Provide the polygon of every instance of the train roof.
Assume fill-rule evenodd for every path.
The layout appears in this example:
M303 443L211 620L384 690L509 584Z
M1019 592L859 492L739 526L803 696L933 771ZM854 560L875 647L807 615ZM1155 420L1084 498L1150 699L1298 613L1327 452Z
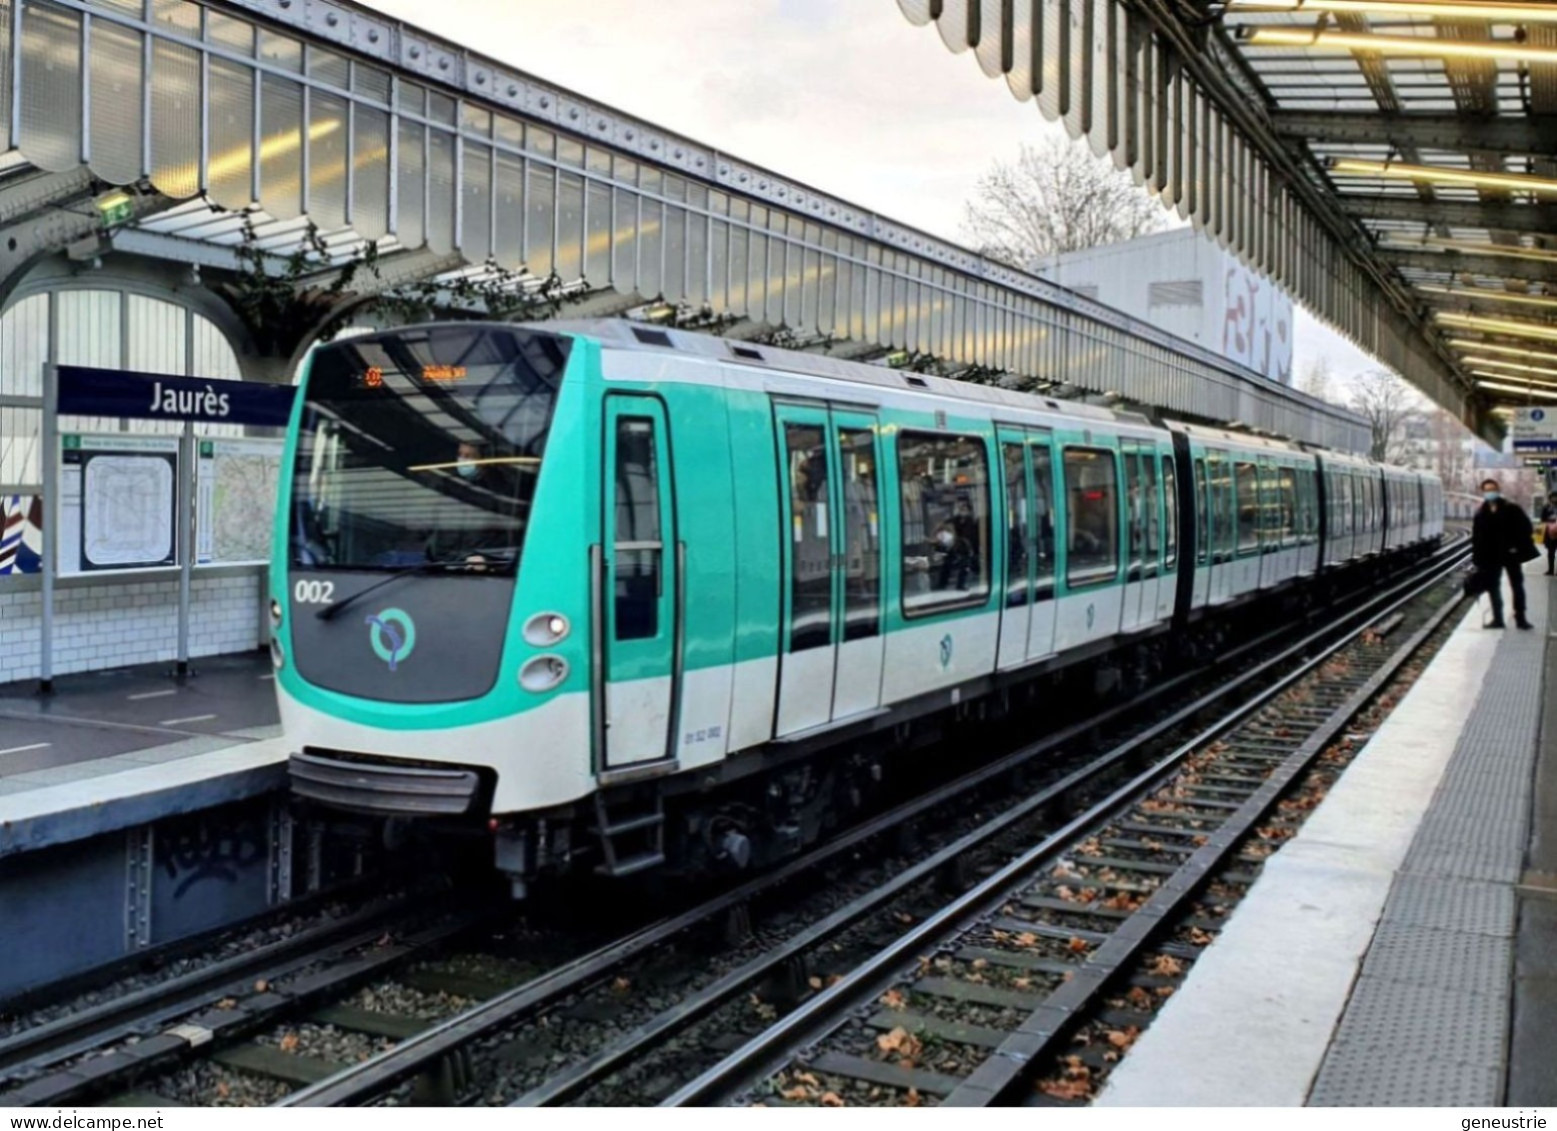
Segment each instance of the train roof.
M530 324L533 329L580 334L595 338L609 349L648 352L670 351L731 364L899 390L928 392L975 402L1038 411L1052 411L1081 419L1149 425L1144 417L1062 399L840 359L822 355L723 338L700 332L675 330L618 319L559 320Z

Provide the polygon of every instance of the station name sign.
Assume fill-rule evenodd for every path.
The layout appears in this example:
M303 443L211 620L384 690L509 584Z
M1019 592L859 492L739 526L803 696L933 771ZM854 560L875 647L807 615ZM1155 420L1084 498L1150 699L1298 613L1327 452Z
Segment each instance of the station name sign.
M295 392L292 387L226 380L211 380L119 370L69 366L57 366L58 410L60 414L284 427L289 423Z
M1511 432L1515 450L1538 450L1537 444L1557 444L1557 406L1549 408L1539 407L1521 407L1515 409Z

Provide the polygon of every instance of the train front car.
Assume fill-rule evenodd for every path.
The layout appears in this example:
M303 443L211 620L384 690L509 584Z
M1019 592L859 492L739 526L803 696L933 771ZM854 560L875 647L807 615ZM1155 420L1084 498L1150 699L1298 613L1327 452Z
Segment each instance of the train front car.
M456 324L416 327L347 340L317 350L305 376L290 435L272 568L272 647L283 726L295 750L289 769L295 795L333 808L388 818L428 818L483 827L491 816L570 802L590 791L588 580L581 534L593 481L582 457L588 410L586 371L598 348L587 341L516 327ZM517 838L505 851L523 855Z

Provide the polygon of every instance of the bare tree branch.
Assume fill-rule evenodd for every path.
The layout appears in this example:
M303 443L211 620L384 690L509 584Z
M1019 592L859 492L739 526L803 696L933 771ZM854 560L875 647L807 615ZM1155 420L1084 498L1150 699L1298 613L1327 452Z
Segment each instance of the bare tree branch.
M1371 435L1370 457L1378 461L1398 464L1404 462L1408 452L1407 435L1409 422L1421 414L1425 406L1421 397L1395 375L1386 370L1375 370L1361 375L1353 392L1350 407L1367 421Z
M978 182L975 199L965 204L964 233L986 256L1025 268L1035 259L1116 242L1164 229L1166 221L1160 205L1134 183L1130 175L1099 159L1085 147L1054 136L1036 146L1024 145L1015 164L998 162Z

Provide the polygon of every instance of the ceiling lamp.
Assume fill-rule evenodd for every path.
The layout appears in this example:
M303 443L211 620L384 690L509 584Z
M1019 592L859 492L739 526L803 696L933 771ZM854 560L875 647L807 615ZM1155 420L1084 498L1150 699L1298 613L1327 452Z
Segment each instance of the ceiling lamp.
M1287 27L1247 26L1238 27L1239 39L1247 45L1257 47L1295 47L1339 51L1360 51L1386 55L1539 63L1557 63L1557 48L1536 46L1512 40L1484 41L1479 42L1442 39L1423 36L1396 36Z
M1557 362L1557 353L1551 353L1471 339L1453 338L1447 343L1452 347L1476 352L1493 353L1520 358L1524 360Z
M1521 386L1557 391L1557 384L1497 372L1481 370L1472 370L1472 375L1479 378L1484 378L1503 383L1514 382L1519 382Z
M1557 377L1557 369L1529 365L1487 357L1469 356L1460 359L1463 364L1496 368L1553 377ZM1482 372L1486 376L1497 376L1511 380L1512 375L1508 373L1495 374Z
M1539 397L1545 399L1557 400L1557 389L1546 391L1533 386L1516 386L1482 380L1477 380L1476 385L1480 388L1527 397Z
M1428 166L1346 158L1331 158L1326 165L1333 174L1369 176L1439 185L1499 189L1543 195L1557 195L1557 180L1514 173L1484 172L1440 166ZM1553 50L1552 62L1557 62L1557 50Z
M1457 287L1425 283L1417 285L1416 289L1423 292L1457 298L1549 308L1557 308L1557 297L1545 295L1534 295L1483 287L1463 286Z
M1557 342L1557 324L1544 324L1439 311L1435 313L1435 319L1442 324L1453 327Z
M1227 0L1230 11L1293 12L1332 12L1387 16L1417 15L1459 19L1481 19L1500 22L1557 23L1557 7L1544 0L1415 0Z

